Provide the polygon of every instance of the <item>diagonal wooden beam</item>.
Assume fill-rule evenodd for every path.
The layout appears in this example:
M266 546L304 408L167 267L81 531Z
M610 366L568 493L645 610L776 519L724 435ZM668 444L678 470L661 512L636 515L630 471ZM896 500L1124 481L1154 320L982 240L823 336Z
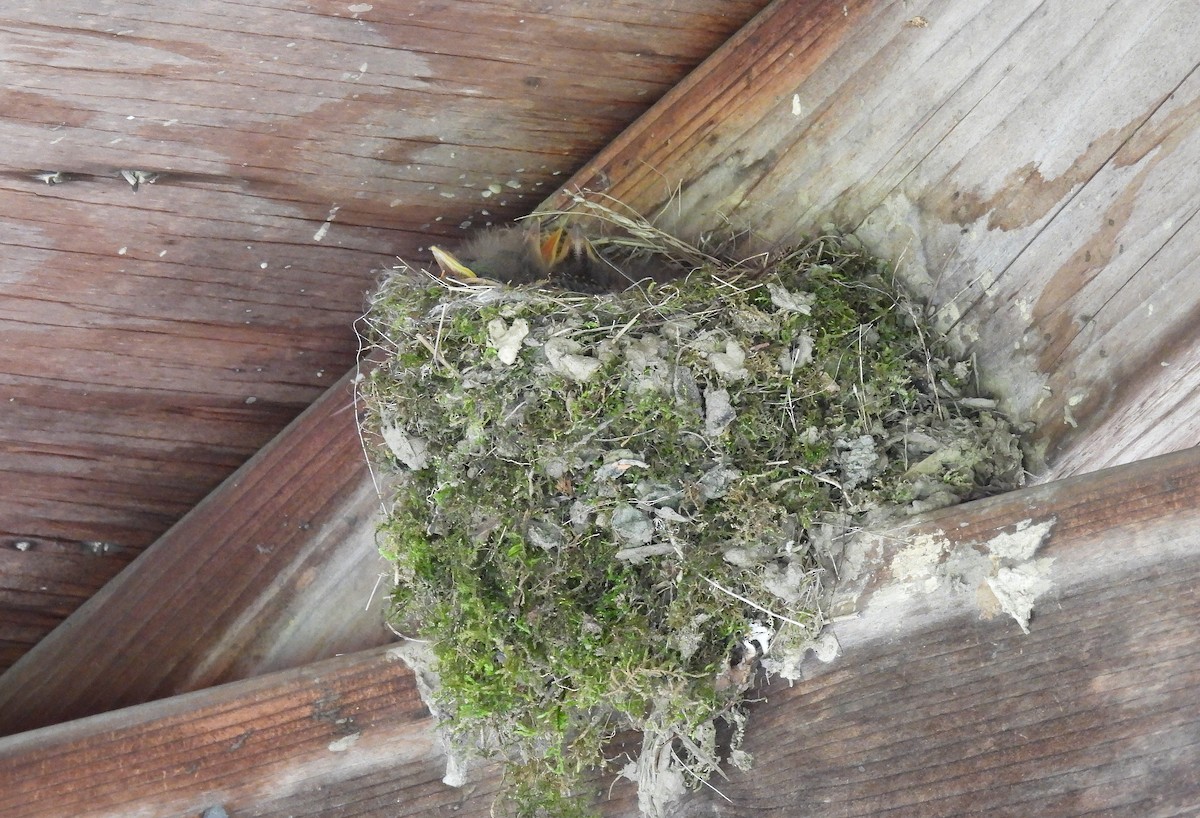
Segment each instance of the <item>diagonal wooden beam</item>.
M728 802L705 790L693 796L679 814L720 813L737 816L868 816L886 813L952 816L968 812L1071 816L1087 814L1169 815L1189 810L1200 782L1200 726L1197 576L1200 570L1200 450L1192 450L1023 490L916 518L899 535L881 538L864 583L852 583L860 614L833 625L843 652L828 665L808 658L800 682L772 687L752 715L747 741L757 766L718 784ZM220 804L229 814L280 815L487 815L497 787L495 769L479 768L458 791L440 783L443 763L410 673L382 647L295 669L0 739L0 814L23 818L75 815L194 816ZM1028 636L1006 617L987 619L952 593L917 593L896 559L930 534L946 538L941 564L950 564L1032 519L1052 520L1035 557L1048 561L1050 588L1039 598ZM609 816L636 815L630 789L622 785L602 809ZM597 780L592 792L603 798L608 783Z
M0 734L15 733L308 662L390 641L380 613L381 595L371 596L383 566L375 553L374 524L380 506L357 435L350 373L151 547L0 678Z
M841 17L824 4L800 0L773 5L576 178L576 183L603 188L649 211L668 199L676 181L687 184L671 214L677 225L698 229L735 210L774 241L832 210L853 225L909 201L922 205L900 221L929 230L938 240L922 247L922 258L955 260L943 283L979 275L968 262L997 258L1012 275L1001 290L971 297L985 352L1005 356L1030 328L1006 299L1023 286L1035 288L1042 309L1074 339L1088 299L1101 299L1132 257L1089 278L1042 246L1044 266L1023 250L1062 212L1066 231L1089 211L1075 175L1045 189L1059 196L1044 213L1021 198L1017 185L998 198L989 190L1000 163L1002 176L1026 164L1041 131L1072 105L1074 86L1032 82L987 85L1009 63L1034 73L1063 58L1036 25L1041 3L900 6L863 0L848 3ZM308 631L288 624L303 606L285 590L259 603L261 589L301 588L309 577L322 576L320 551L295 533L308 520L335 540L367 518L372 502L354 447L350 421L327 404L261 456L258 470L244 472L273 502L255 500L235 481L193 515L192 531L214 536L160 550L161 567L133 567L138 586L114 587L35 656L0 679L0 717L9 730L20 730L223 681L272 666L269 650L282 630L302 646ZM1141 189L1170 191L1152 202L1153 219L1186 213L1195 185L1158 185L1163 174L1187 181L1200 165L1187 160L1198 141L1190 111L1196 81L1177 77L1181 50L1155 47L1154 37L1178 37L1194 7L1158 0L1146 26L1112 30L1113 41L1149 57L1157 71L1124 72L1119 50L1093 50L1091 28L1112 26L1098 0L1087 0L1085 14L1060 15L1049 30L1071 48L1075 66L1109 83L1096 91L1106 99L1123 93L1149 115L1132 123L1121 156L1086 153L1072 172L1092 185L1091 197L1116 188L1127 199ZM1102 353L1108 362L1088 376L1107 387L1125 383L1121 369L1155 360L1151 386L1164 389L1170 376L1185 383L1195 349L1187 344L1187 294L1166 304L1168 333L1132 332L1113 310L1127 294L1163 286L1165 243L1139 245L1136 279L1109 302L1105 340L1053 360L1053 377L1067 387L1078 362ZM1088 407L1112 390L1075 394L1060 387L1042 412L1058 412L1058 433L1072 408L1074 452L1073 470L1091 466L1115 452L1126 458L1168 449L1188 437L1188 389L1166 390L1136 426L1159 426L1171 432L1133 447L1106 447L1101 433L1114 405ZM1038 96L1018 134L992 120L958 127L969 113L1019 109L1030 94ZM1065 154L1105 130L1101 122L1076 117L1059 147ZM939 179L977 203L959 213L913 181L935 187ZM833 198L797 207L798 197L819 188ZM900 13L925 15L929 28L906 25ZM347 609L324 598L314 618ZM973 43L995 42L972 68ZM1009 224L1023 210L1043 213L1027 224ZM1142 181L1128 188L1128 167L1136 167ZM1162 351L1170 351L1173 367L1157 366ZM1176 249L1194 218L1173 235ZM1134 407L1136 390L1122 393L1121 401ZM1018 383L1038 393L1042 378ZM330 549L325 563L347 565ZM270 550L278 533L288 549ZM303 662L307 654L298 646L291 658ZM1054 298L1070 309L1049 309ZM1167 102L1165 86L1179 89ZM1003 224L987 226L998 211ZM1041 271L1055 269L1049 285Z
M437 4L412 11L383 8L312 15L308 33L355 27L355 36L317 38L351 54L366 46L373 56L354 59L356 92L338 110L368 122L381 144L355 136L353 150L315 149L311 129L336 140L343 132L320 104L314 117L292 116L276 137L303 150L275 152L317 159L302 183L164 173L154 190L195 193L205 206L194 213L182 198L184 216L204 222L206 212L221 212L219 238L229 239L242 223L220 202L256 203L250 225L280 235L277 207L260 219L263 201L280 196L312 220L288 215L283 245L304 244L307 274L336 277L341 309L361 296L362 281L308 245L328 252L398 250L410 259L430 237L458 235L466 225L510 218L543 194L533 192L555 176L553 156L606 142L605 129L640 112L649 88L666 88L761 6L760 0L703 1L670 8L618 6L599 14L585 3L556 7L554 14L527 14L522 3L468 4L448 17ZM376 610L364 612L378 569L371 542L374 493L360 462L344 382L286 431L0 679L0 733L18 731L204 687L387 640ZM36 186L39 213L55 224L84 222L62 194L111 182L116 168L95 166L81 185ZM272 75L290 88L272 108L284 112L310 88L308 73L331 71L347 89L344 67L316 66L308 59ZM228 270L260 269L257 233L253 241L223 241ZM289 332L272 331L268 342L309 378L315 368L293 353L295 321L273 313ZM119 287L93 287L114 315L125 313L120 299L131 258L116 253L111 260ZM139 17L140 51L153 55L156 34L174 25L177 12ZM224 43L255 39L257 27L218 25ZM216 2L207 11L230 6L232 15L208 15L212 21L240 20L255 4ZM57 10L38 8L33 30L43 35ZM70 141L54 149L68 170L79 160ZM181 35L191 39L206 29L183 13ZM163 274L156 255L141 259L150 279ZM248 148L246 140L225 140L220 147L237 153ZM211 238L207 224L173 232ZM28 175L10 168L9 183L33 185ZM136 83L139 73L116 71L111 81ZM297 288L306 310L319 287ZM423 68L416 88L409 70L415 58ZM227 113L261 118L250 104ZM171 457L177 459L177 440L163 433ZM67 250L98 243L80 242L71 230ZM229 199L215 197L209 182L228 189ZM253 370L239 371L239 379L258 386ZM251 331L238 309L239 337ZM307 72L302 80L287 73L298 64ZM251 165L263 171L261 144ZM378 241L385 227L399 243ZM223 315L229 310L223 298L212 301ZM50 161L44 151L23 164ZM213 367L224 384L229 367ZM71 362L71 378L87 369ZM230 161L240 175L247 162ZM216 133L230 123L222 113ZM82 38L88 49L102 40ZM432 127L437 139L419 137ZM92 400L69 404L94 408Z
M282 4L273 0L197 0L181 6L135 2L97 14L92 0L9 5L0 28L0 214L0 441L0 671L13 663L279 432L354 362L350 328L379 269L398 255L417 263L431 243L454 245L470 225L502 223L523 214L765 5L767 0L678 0L670 4L571 0L539 6L526 0L466 0L459 2Z
M1195 445L1200 402L1200 288L1194 287L1200 231L1200 80L1191 33L1200 23L1200 5L1176 0L1083 0L1070 4L1029 0L1008 3L776 0L597 156L566 187L612 195L682 237L746 230L745 257L832 226L857 234L937 308L934 316L977 356L983 378L1015 415L1037 421L1035 436L1055 478ZM553 203L571 207L568 194Z

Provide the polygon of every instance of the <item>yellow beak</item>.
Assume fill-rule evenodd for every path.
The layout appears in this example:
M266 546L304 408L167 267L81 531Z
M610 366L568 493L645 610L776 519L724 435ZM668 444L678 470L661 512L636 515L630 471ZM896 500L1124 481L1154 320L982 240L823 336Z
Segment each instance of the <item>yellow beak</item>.
M559 227L552 230L540 239L539 252L541 259L547 270L552 269L566 258L570 248L564 228Z
M450 253L437 246L431 246L430 250L435 260L442 272L443 276L451 275L466 281L470 281L479 278L474 272Z

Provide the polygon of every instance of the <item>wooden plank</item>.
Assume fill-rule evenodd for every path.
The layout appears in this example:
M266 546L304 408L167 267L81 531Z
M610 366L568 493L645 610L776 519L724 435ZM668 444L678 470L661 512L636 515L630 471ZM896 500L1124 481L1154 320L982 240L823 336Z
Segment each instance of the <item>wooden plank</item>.
M4 612L1 630L6 636L0 642L0 666L8 667L25 652L24 645L33 644L130 563L132 555L99 542L86 543L42 540L36 544L18 539L7 548L0 548L0 576L5 577L0 593L0 607ZM26 548L41 548L41 556L36 565L26 558Z
M326 806L319 789L330 780L352 780L386 768L393 782L419 788L439 759L412 677L384 651L375 650L305 667L0 740L0 811L9 816L195 816L209 808L222 806L231 814L264 814L254 808L299 792ZM393 805L396 815L423 814L409 805ZM362 814L380 814L376 803Z
M384 593L374 593L384 566L375 552L374 528L380 506L357 435L350 375L345 377L284 432L0 678L0 733L15 733L308 662L391 641L380 614Z
M852 729L836 731L835 726L850 716L834 709L823 711L822 717L828 737L824 744L806 745L812 753L820 749L828 755L837 747L857 748L858 756L849 753L833 758L830 768L841 771L838 785L844 813L852 809L868 815L877 804L896 803L896 811L918 812L918 801L923 794L946 795L945 804L962 803L951 798L979 798L984 789L965 793L955 788L965 780L982 780L978 786L990 788L985 791L989 798L1003 798L1011 790L1009 775L1030 774L1025 780L1035 793L1039 784L1048 788L1058 800L1051 807L1067 810L1071 806L1063 799L1076 799L1071 803L1110 803L1101 801L1122 783L1122 776L1129 772L1127 768L1122 772L1119 761L1088 754L1088 744L1102 746L1104 736L1111 736L1120 751L1128 751L1125 756L1145 765L1167 770L1185 788L1196 783L1187 777L1187 767L1172 766L1181 760L1183 764L1194 764L1191 745L1178 739L1181 732L1194 731L1194 714L1185 707L1171 709L1175 691L1157 675L1160 669L1186 680L1195 678L1195 667L1188 664L1188 656L1181 656L1175 646L1184 642L1188 632L1184 630L1194 619L1192 600L1179 589L1165 583L1172 576L1194 577L1194 565L1176 561L1170 548L1191 547L1176 533L1153 534L1157 530L1156 516L1163 512L1159 505L1165 495L1151 493L1158 499L1126 493L1136 504L1129 509L1128 530L1118 529L1117 535L1104 541L1097 553L1138 555L1138 561L1123 564L1102 563L1109 572L1103 579L1094 576L1082 585L1071 585L1070 576L1054 574L1060 595L1047 597L1051 607L1043 605L1034 624L1033 638L1037 638L1040 629L1056 622L1048 618L1057 611L1068 612L1061 615L1069 618L1056 625L1051 643L1042 644L1033 654L1043 661L1054 655L1063 655L1065 644L1074 666L1060 664L1056 667L1075 685L1079 686L1080 691L1104 693L1112 679L1132 676L1147 680L1148 688L1119 688L1123 698L1119 700L1085 699L1087 707L1079 710L1090 714L1108 714L1109 722L1120 725L1125 732L1101 733L1098 721L1086 730L1075 730L1073 723L1049 721L1050 727L1040 722L1037 724L1043 729L1042 738L1049 741L1054 729L1073 728L1066 733L1076 749L1047 757L1043 755L1024 755L1013 729L1006 730L1005 723L982 720L978 724L990 725L992 731L981 738L972 733L953 732L954 742L942 746L938 737L946 726L936 721L912 727L905 722L909 747L935 747L940 754L935 761L952 755L961 761L961 759L989 759L988 753L997 747L1027 761L1034 758L1037 770L1030 766L1006 767L999 763L996 768L958 767L958 778L940 779L935 769L906 767L904 780L892 780L890 791L875 789L862 796L863 775L851 765L868 754L880 764L895 764L898 750L886 746L887 753L880 754L879 747L887 745L886 722L876 715L880 698L849 700L848 707L857 701L857 715L851 720ZM914 699L906 699L912 712L922 701L934 701L926 713L951 712L963 720L985 706L983 703L1007 696L1012 698L1006 690L987 688L986 677L971 676L973 701L980 703L964 715L952 708L955 693L953 682L937 677L936 673L968 673L971 661L998 672L996 667L985 662L994 661L1000 647L1022 650L1031 643L1007 640L1014 625L1001 619L981 626L966 627L965 612L953 611L952 622L945 630L929 630L933 625L923 619L921 627L907 631L918 644L943 645L942 655L952 653L953 639L974 639L975 652L962 652L964 666L949 661L913 663L911 645L880 660L880 670L868 689L894 692L913 688ZM1130 609L1149 614L1150 620L1164 622L1165 636L1155 633L1148 635L1152 645L1160 646L1169 657L1156 665L1142 653L1119 655L1119 650L1106 651L1100 649L1116 640L1118 643L1131 631L1135 637L1146 636L1144 631L1136 631L1127 624ZM1038 703L1042 714L1049 718L1056 704L1053 679L1045 679L1039 665L1014 665L1024 674L1004 679L1041 679L1035 683L1044 687L1017 689L1031 700ZM746 813L790 814L797 803L804 803L805 793L787 789L777 798L770 792L759 791L738 803L757 805ZM795 769L801 768L796 758L791 758L773 774L769 771L760 778L741 779L741 781L769 781L775 789L780 778L790 782L799 779ZM820 676L796 686L796 689L815 689L813 698L832 708L843 700L843 688L804 688L805 685L817 685ZM1149 725L1146 735L1137 724L1131 724L1122 716L1121 706L1129 705L1144 717L1144 724ZM1014 509L1013 516L1004 518L998 527L1009 526L1031 515L1027 509ZM1173 515L1180 509L1170 503L1195 506L1194 497L1177 497L1164 507ZM787 711L787 724L794 725L798 720L808 721L810 713L807 711ZM1032 776L1038 769L1059 770L1058 782ZM924 686L910 684L911 679L926 680L926 675L911 676L908 669L917 668L921 674L935 674ZM1162 803L1178 805L1179 791L1168 789ZM793 36L793 43L803 44L802 29L783 30ZM1171 427L1174 419L1170 412L1163 412L1161 426ZM1171 606L1179 606L1188 619L1182 621L1173 615ZM1091 512L1112 503L1111 496L1092 505ZM1136 595L1144 589L1161 596L1147 599ZM842 631L843 643L855 644L850 631ZM795 741L795 730L790 728L785 738L791 747ZM1069 653L1069 649L1078 643L1086 649L1082 654ZM790 93L780 94L780 99L785 103L790 116ZM1074 563L1056 557L1057 570ZM863 6L846 9L852 18L862 12ZM1133 577L1140 584L1126 585L1122 577ZM775 745L784 746L784 740L777 735L771 737ZM826 42L812 47L818 51L831 49ZM1087 431L1087 416L1075 419ZM1091 606L1092 597L1099 597L1100 610ZM661 131L654 145L667 144ZM1075 596L1066 596L1061 589L1074 589ZM746 84L758 81L759 77L744 77ZM1055 531L1059 531L1065 518L1060 515ZM712 811L711 805L697 806L694 809ZM1184 530L1195 521L1183 518ZM983 627L988 636L986 639L974 627ZM1147 19L1161 25L1161 15ZM1039 717L1021 712L1022 720ZM1115 589L1114 594L1105 596L1105 587ZM877 644L864 637L861 645ZM1082 629L1096 623L1093 633ZM926 788L927 781L936 787L936 792ZM1122 472L1122 481L1135 472ZM979 779L981 772L996 777ZM877 622L864 615L862 622ZM1056 548L1053 538L1046 547ZM639 125L639 132L644 132L646 123ZM1002 44L1008 41L1001 37L997 42ZM1003 634L1003 638L993 638L996 633ZM866 737L867 743L854 743ZM1156 468L1163 468L1162 463L1153 464ZM702 120L694 120L693 125L702 123ZM887 630L883 625L878 626L880 631ZM869 613L873 609L868 605L865 610ZM1147 194L1145 202L1154 198ZM683 144L682 138L673 144ZM1086 454L1086 448L1076 448ZM958 755L959 749L968 755ZM884 798L892 798L892 802L883 801ZM1164 59L1156 54L1154 60ZM1161 735L1162 742L1154 744ZM1105 54L1102 48L1095 53ZM839 625L839 628L848 628L849 625ZM1060 458L1067 449L1060 450ZM890 625L895 619L885 620ZM952 44L942 43L948 49ZM1086 560L1077 564L1088 565ZM770 65L764 60L763 67ZM1183 479L1175 473L1174 478Z
M790 27L780 28L778 36L792 36L790 48L806 47L805 53L810 60L858 59L863 59L866 52L858 51L843 56L843 48L834 48L844 37L861 36L846 27L854 25L866 28L868 23L878 27L886 23L889 27L894 20L876 8L876 16L869 16L867 6L847 6L847 15L843 17L833 16L824 13L818 14L812 9L807 10L813 13L807 17L801 13L806 7L801 4L784 5L771 9L774 15L789 13ZM635 149L660 149L680 150L688 145L686 134L678 140L651 140L646 133L655 133L654 128L662 127L662 123L669 120L669 111L676 111L688 99L696 97L704 99L713 98L719 103L733 105L747 105L752 103L754 95L745 93L749 87L745 77L730 85L728 91L715 84L724 75L711 66L707 67L687 81L680 92L672 94L654 114L642 122L624 139L610 151L606 152L605 156L619 155L632 157ZM186 689L193 683L191 674L196 672L202 661L198 654L189 654L185 651L179 660L181 666L192 670L181 670L170 678L174 680L169 684L161 680L147 681L141 693L134 693L131 688L127 693L128 699L110 700L104 705L98 699L94 703L95 710L139 700L136 696L164 695ZM783 51L772 59L769 40L761 24L757 23L743 34L739 35L727 50L723 51L717 62L733 58L729 55L738 55L747 49L761 49L752 53L760 59L757 64L764 70L769 67L776 71L782 71L779 64L789 64ZM702 125L709 130L698 131L692 142L705 143L710 133L725 133L720 128L728 126L715 121L706 123L699 119L681 118L679 127L697 128ZM58 643L60 648L45 651L46 665L40 661L29 665L24 678L35 678L45 671L35 671L36 668L53 668L58 666L58 659L51 660L60 649L64 651L71 644L69 639ZM63 704L65 715L46 717L52 720L94 710L74 711L70 710L81 695L78 691L56 691L56 696ZM630 176L641 174L644 186L651 187L658 185L658 177L630 157L627 168ZM198 674L194 678L196 684L203 680L207 683L235 678L237 675L215 670L207 674ZM754 82L767 82L767 90L783 80L757 77ZM685 152L678 157L668 154L671 161L679 161L682 167L685 160L694 154ZM353 453L348 450L340 450L342 454L337 454L331 448L329 457L352 457ZM246 673L253 672L254 665L252 660L241 667ZM248 610L252 607L248 598L239 602L243 610ZM137 593L149 598L153 591L144 588ZM101 625L91 625L89 632L101 633ZM745 121L745 116L731 116L729 122ZM28 712L39 712L39 707L51 705L41 705L27 708ZM1168 430L1179 427L1165 422L1161 425ZM157 572L148 570L145 576L154 578L158 576ZM601 160L595 167L607 167L603 156ZM236 616L228 614L228 622L238 621ZM314 491L319 492L320 482L313 482ZM184 543L187 539L180 533L178 542ZM694 152L701 150L693 145L687 149ZM730 77L742 76L735 72L727 72ZM157 661L142 663L157 667ZM743 61L752 62L749 58L742 56ZM907 32L901 36L909 36L913 32ZM828 68L822 76L829 76ZM733 107L731 111L736 112L739 108ZM161 604L155 610L162 610ZM788 116L792 116L790 106ZM214 645L218 638L214 635ZM265 620L258 620L260 625ZM221 502L232 502L228 499Z
M774 685L753 708L746 748L756 755L755 769L716 783L725 798L701 790L671 814L744 816L1001 815L1179 815L1193 808L1200 785L1200 703L1193 694L1200 677L1200 653L1195 649L1200 602L1195 586L1200 564L1200 451L1195 449L938 511L877 537L881 551L852 591L861 615L834 624L842 654L826 666L809 657L795 686ZM442 759L408 673L384 648L0 739L0 811L12 816L121 815L191 816L219 803L232 815L487 815L497 784L494 768L478 768L461 791L439 784ZM1049 561L1051 587L1039 601L1027 636L1007 617L982 620L972 594L919 592L897 559L926 533L948 538L946 565L1028 521L1053 521L1035 556ZM603 806L604 815L634 816L637 810L629 786L620 784ZM590 791L604 799L608 782L596 779Z
M1197 444L1200 290L1190 284L1200 269L1200 53L1191 34L1200 22L1200 7L1186 0L1119 0L980 2L851 0L838 15L816 0L780 0L764 12L571 180L569 187L603 190L685 236L721 228L750 229L748 255L831 223L856 233L881 255L898 261L902 274L933 304L942 323L976 354L988 384L1006 396L1009 411L1038 422L1037 442L1048 462L1047 476L1062 476Z
M1195 649L1200 603L1195 587L1200 571L1200 453L1193 449L944 510L879 538L879 558L859 602L861 616L834 624L843 654L829 665L806 664L807 678L790 688L777 683L753 714L746 747L758 759L756 769L719 785L732 805L705 793L680 809L680 815L708 815L719 802L722 815L872 816L877 815L1180 815L1194 810L1200 786L1200 703L1193 694L1200 677L1200 653ZM904 553L929 533L949 540L944 566L1019 528L1021 521L1052 523L1036 556L1050 561L1051 590L1038 601L1028 636L1007 617L981 621L973 587L949 593L944 585L926 594L918 581L904 578Z
M0 350L0 479L7 488L0 512L0 659L16 657L198 502L331 385L352 363L356 347L350 327L376 274L396 253L418 262L430 240L453 241L465 228L522 215L764 5L764 0L689 0L668 6L631 0L597 6L580 0L556 4L551 11L523 0L445 4L202 0L178 7L137 0L112 8L70 0L11 8L0 28L0 140L6 147L0 159L0 327L6 342ZM76 560L79 571L63 574L62 553L88 555L89 543L105 543L105 556ZM119 170L158 173L134 193Z

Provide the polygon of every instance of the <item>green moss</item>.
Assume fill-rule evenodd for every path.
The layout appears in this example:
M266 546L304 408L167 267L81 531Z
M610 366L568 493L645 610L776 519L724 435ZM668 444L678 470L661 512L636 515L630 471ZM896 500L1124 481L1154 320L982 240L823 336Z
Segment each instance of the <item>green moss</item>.
M969 379L966 367L918 328L917 315L877 262L842 241L823 238L780 258L767 276L752 279L698 272L687 280L614 297L568 297L534 290L466 290L385 286L369 316L387 360L362 385L365 427L386 440L379 457L395 471L392 508L381 529L381 551L395 565L394 620L432 640L439 678L438 707L455 742L507 758L508 791L517 815L585 815L587 802L576 797L590 770L607 766L604 744L628 727L648 730L651 747L672 746L689 783L698 783L737 745L743 697L760 662L771 668L772 654L758 655L766 641L795 647L812 638L824 623L819 609L821 575L812 529L835 514L859 512L889 503L941 504L1012 486L1020 477L1020 456L1004 419L960 400ZM502 362L496 334L529 325L511 366ZM729 722L735 745L719 752L711 740L713 720Z

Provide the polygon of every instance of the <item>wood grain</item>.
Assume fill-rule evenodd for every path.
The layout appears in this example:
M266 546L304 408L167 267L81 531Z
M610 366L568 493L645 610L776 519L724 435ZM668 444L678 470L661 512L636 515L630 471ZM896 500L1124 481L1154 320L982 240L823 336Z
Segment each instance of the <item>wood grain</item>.
M913 521L908 535L937 530L954 538L954 549L971 549L1033 514L1056 520L1037 557L1052 560L1053 588L1038 603L1028 636L1007 618L982 619L949 596L926 598L898 619L898 608L864 604L860 617L834 625L843 652L827 666L809 658L795 686L774 685L752 709L746 747L757 758L754 769L715 783L725 797L701 790L674 808L675 816L950 816L974 813L1005 816L1180 815L1194 809L1200 785L1200 705L1193 693L1200 676L1197 524L1200 520L1200 452L1191 450L936 512ZM498 784L494 767L477 768L459 791L440 784L443 763L409 673L383 648L0 739L0 811L12 816L192 816L219 803L232 815L488 815ZM631 791L598 779L589 788L609 817L637 815ZM879 596L892 581L887 554L875 566L871 594ZM906 543L893 537L892 555Z
M70 0L10 8L0 29L0 143L0 332L0 483L0 670L165 531L338 379L352 363L357 346L351 327L376 276L397 254L420 264L430 241L454 243L466 228L522 216L760 8L764 0L608 3L438 2L375 3L202 0L179 7L136 0L111 7ZM120 170L156 173L134 192ZM61 171L59 185L38 178Z
M0 678L0 733L15 733L304 663L391 641L382 618L383 593L374 593L384 567L375 550L374 529L380 505L357 434L350 374L263 450Z
M428 717L402 664L378 650L175 698L0 741L0 811L9 816L196 816L208 808L222 806L232 815L261 814L253 808L299 793L327 808L333 805L321 800L320 789L330 780L352 780L388 769L390 782L420 789L422 770L429 779L439 760ZM411 806L390 814L422 814ZM363 814L380 814L377 804Z
M569 187L603 190L685 236L716 229L751 230L745 253L776 247L827 225L854 232L884 258L892 259L957 340L976 354L986 384L1003 396L1011 413L1035 421L1047 477L1062 476L1176 450L1200 442L1196 385L1200 364L1200 290L1190 284L1200 270L1200 51L1191 33L1200 22L1200 8L1187 0L981 3L851 1L838 13L816 0L781 0L766 10L570 181Z
M895 4L847 3L843 16L804 1L776 3L574 181L608 189L651 213L680 180L687 184L662 219L686 232L729 219L754 226L766 246L811 223L832 217L881 248L901 246L913 281L926 281L945 317L1016 386L1014 405L1050 421L1044 445L1058 474L1194 444L1192 288L1195 198L1194 5L1125 3ZM719 785L733 804L705 793L678 807L679 815L1181 814L1194 808L1199 781L1195 594L1197 481L1194 450L1174 455L1032 489L923 519L967 551L1027 519L1054 519L1040 554L1052 559L1053 589L1037 603L1029 637L1006 617L982 621L969 596L906 598L906 607L886 606L888 554L856 596L860 617L836 624L844 655L828 667L806 664L807 677L790 689L772 689L749 735L757 770ZM232 569L198 590L201 602L230 598L213 616L211 637L185 633L177 645L158 615L139 625L147 646L117 634L126 659L72 664L71 652L113 639L100 615L28 667L18 696L48 722L217 680L264 622L280 628L305 595L289 590L254 616L273 573L286 585L306 558L301 537L287 558L247 577ZM438 768L426 756L395 768L306 768L317 788L297 791L283 766L290 751L277 748L260 771L242 764L243 806L251 814L389 814L393 798L418 815L449 811L483 815L488 798L441 788ZM90 780L77 771L113 756L140 759L171 742L148 742L120 732L136 709L1 740L0 773L19 783ZM254 475L247 506L226 497L217 508L248 532L280 523L323 491L321 479L303 482L284 464ZM153 582L195 567L181 556L164 561L123 592L155 612L188 585L180 581L151 601ZM327 520L355 504L351 477L320 510ZM126 783L117 815L158 798L110 770ZM156 781L185 779L187 760L159 756ZM16 767L51 746L63 748L58 766ZM297 459L319 474L346 455L322 461L312 450ZM73 812L41 793L32 803L48 816ZM147 706L193 711L197 700L167 699ZM192 814L211 802L196 800L154 814ZM609 814L629 814L628 790L619 790ZM259 501L278 492L290 499L275 509ZM161 670L142 667L155 656L170 656ZM79 756L68 745L75 739L94 742ZM904 24L916 14L930 21L927 29ZM199 542L200 525L179 543ZM28 691L45 684L45 700Z
M1195 588L1200 569L1200 453L1193 449L945 510L914 522L877 565L860 617L833 625L843 654L829 665L807 663L808 678L791 687L777 683L752 711L746 749L756 755L757 768L718 785L731 803L705 792L678 808L679 816L950 816L980 814L1003 816L1178 815L1194 812L1200 790L1200 703L1193 693L1200 680L1200 597ZM1031 517L1054 520L1053 530L1036 554L1052 561L1053 589L1038 602L1028 636L1007 618L984 621L970 601L943 594L910 597L904 605L872 605L896 580L887 569L888 559L923 532L941 531L955 543L946 561Z

